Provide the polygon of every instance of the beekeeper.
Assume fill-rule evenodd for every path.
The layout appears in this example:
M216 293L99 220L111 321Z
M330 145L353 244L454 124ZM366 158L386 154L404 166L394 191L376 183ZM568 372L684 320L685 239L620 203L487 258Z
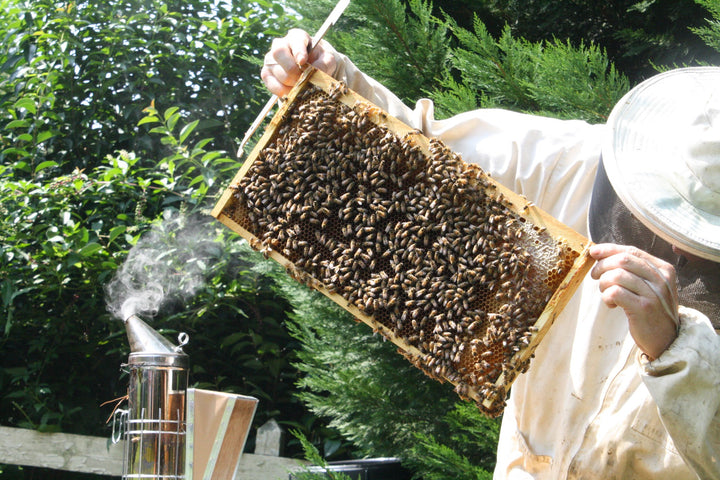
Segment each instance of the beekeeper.
M595 242L589 252L597 262L538 348L528 372L516 379L503 417L494 479L705 479L720 478L720 340L714 328L720 328L720 224L720 68L684 68L660 74L634 87L615 107L606 125L590 125L581 121L565 121L495 109L474 110L445 120L434 120L432 101L423 98L412 110L376 81L363 74L345 57L324 41L307 57L308 33L292 29L286 37L275 40L260 74L272 93L284 96L299 78L301 68L309 62L408 124L442 140L467 162L479 164L501 183L528 198L545 211Z

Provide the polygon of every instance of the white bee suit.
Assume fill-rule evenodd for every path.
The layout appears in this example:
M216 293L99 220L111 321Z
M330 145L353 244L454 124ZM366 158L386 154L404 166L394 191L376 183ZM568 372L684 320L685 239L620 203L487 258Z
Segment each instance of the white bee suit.
M494 479L648 479L667 478L675 480L720 478L720 340L707 318L697 311L681 307L679 337L656 361L646 362L628 333L628 323L622 308L610 309L602 303L597 282L588 275L538 348L527 373L520 375L513 385L503 418ZM338 64L335 77L395 117L433 137L438 137L467 162L478 164L500 182L583 235L588 236L587 215L605 127L578 121L564 121L494 109L471 111L446 120L434 121L433 104L424 98L411 110L380 84L360 72L346 57L336 53Z

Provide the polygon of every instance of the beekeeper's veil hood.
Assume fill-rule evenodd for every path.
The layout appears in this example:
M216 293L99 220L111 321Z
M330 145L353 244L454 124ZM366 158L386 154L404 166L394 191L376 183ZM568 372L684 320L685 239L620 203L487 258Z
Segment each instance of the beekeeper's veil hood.
M603 146L602 160L595 183L590 207L589 224L590 237L596 243L609 242L636 246L675 265L678 271L681 304L696 308L709 316L718 329L720 325L720 260L720 67L693 67L673 70L655 76L641 83L626 94L613 110L608 121L608 134ZM674 254L671 244L693 256L689 261Z

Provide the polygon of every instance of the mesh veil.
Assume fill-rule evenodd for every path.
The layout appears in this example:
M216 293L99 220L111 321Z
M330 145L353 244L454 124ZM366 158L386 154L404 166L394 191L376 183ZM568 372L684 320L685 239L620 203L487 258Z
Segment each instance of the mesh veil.
M708 316L716 330L720 330L720 263L697 258L688 259L673 252L672 246L647 228L629 211L618 197L610 183L601 160L599 166L593 189L589 212L589 227L590 239L596 243L611 243L634 246L668 262L675 267L678 279L678 289L680 304L697 310Z

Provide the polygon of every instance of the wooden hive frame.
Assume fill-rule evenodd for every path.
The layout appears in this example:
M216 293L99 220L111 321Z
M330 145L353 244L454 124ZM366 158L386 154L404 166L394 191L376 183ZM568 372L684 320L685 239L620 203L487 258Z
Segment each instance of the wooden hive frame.
M494 181L477 166L467 164L436 139L429 139L325 74L310 67L291 92L212 211L213 216L246 239L256 249L283 265L294 278L315 288L398 346L402 354L431 377L453 383L460 396L473 399L484 413L493 417L502 412L507 391L518 374L526 370L534 351L591 266L590 241L533 205L530 201ZM309 188L303 175L287 166L296 161L308 162L301 168L337 172L336 180ZM320 202L317 192L299 191L290 201L291 192L277 193L274 186L290 178L307 190L320 190L328 195ZM382 243L362 249L355 237L368 229ZM359 171L351 174L331 163L338 158ZM321 108L334 108L336 117L313 118L328 111ZM468 232L471 241L459 242L458 231ZM389 188L372 188L382 176ZM291 226L283 217L306 219ZM417 201L424 214L411 213L412 208ZM437 200L444 201L442 218L438 212ZM284 161L277 171L267 169ZM427 278L416 278L423 271Z

